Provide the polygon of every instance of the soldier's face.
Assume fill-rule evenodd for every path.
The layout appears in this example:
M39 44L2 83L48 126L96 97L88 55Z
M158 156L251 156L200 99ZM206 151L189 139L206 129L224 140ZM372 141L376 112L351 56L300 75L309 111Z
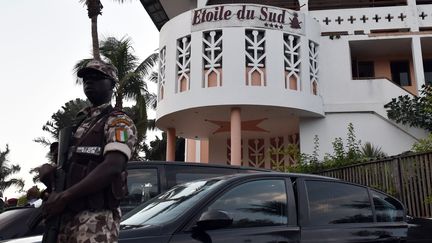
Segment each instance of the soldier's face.
M112 82L108 77L98 72L93 72L95 73L90 73L83 77L83 86L84 92L87 97L93 105L100 105L108 102L111 100L112 92L113 87Z

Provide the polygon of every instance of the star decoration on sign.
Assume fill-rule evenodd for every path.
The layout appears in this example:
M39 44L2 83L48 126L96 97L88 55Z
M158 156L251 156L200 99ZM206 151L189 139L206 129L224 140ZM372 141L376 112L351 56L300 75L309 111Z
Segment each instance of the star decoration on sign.
M265 28L266 27L269 27L279 29L283 29L283 25L282 24L270 23L264 23Z
M266 130L259 127L258 126L262 121L267 120L267 118L263 118L263 119L254 120L244 121L241 122L241 130L243 131L247 131L266 132L270 132ZM208 120L204 120L206 121L214 124L220 127L217 130L213 132L213 134L225 132L230 132L231 128L230 121L222 121Z

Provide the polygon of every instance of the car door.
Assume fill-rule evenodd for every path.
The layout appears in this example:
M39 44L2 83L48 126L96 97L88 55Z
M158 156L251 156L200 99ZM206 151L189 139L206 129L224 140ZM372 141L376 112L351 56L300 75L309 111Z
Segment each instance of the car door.
M314 180L308 179L297 183L301 208L300 222L301 228L301 242L308 243L323 242L321 243L340 242L395 242L393 243L403 242L406 226L402 224L394 224L390 227L381 223L377 223L373 205L368 188L363 186L337 181Z
M160 172L160 168L156 166L139 166L135 165L134 167L128 169L128 190L129 192L127 196L121 200L120 205L121 210L123 215L125 214L137 206L143 203L157 195L161 192L161 185L159 177Z
M200 211L195 216L193 221L181 232L174 235L170 242L171 243L201 242L206 243L210 242L215 243L241 242L252 243L290 243L299 241L299 229L296 225L295 200L291 197L293 195L290 181L282 177L276 178L257 179L240 183L226 190L209 203ZM196 226L199 218L209 212L215 212L213 211L222 212L230 217L233 221L224 227L216 229L204 230Z

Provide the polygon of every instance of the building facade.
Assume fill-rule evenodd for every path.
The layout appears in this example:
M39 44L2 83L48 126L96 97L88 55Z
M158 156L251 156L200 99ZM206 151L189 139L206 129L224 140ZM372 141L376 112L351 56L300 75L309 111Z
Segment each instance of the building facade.
M418 95L418 90L426 83L432 83L432 1L428 0L290 0L286 1L270 0L192 0L186 1L142 0L143 5L160 31L158 98L156 125L168 133L167 160L174 160L175 136L186 137L186 161L232 164L276 169L296 162L287 152L287 148L298 147L302 153L311 154L314 150L314 137L319 139L319 156L333 152L332 142L338 137L346 138L348 124L353 124L357 138L381 147L389 156L409 150L413 143L426 136L426 131L397 124L387 118L384 104L401 95Z

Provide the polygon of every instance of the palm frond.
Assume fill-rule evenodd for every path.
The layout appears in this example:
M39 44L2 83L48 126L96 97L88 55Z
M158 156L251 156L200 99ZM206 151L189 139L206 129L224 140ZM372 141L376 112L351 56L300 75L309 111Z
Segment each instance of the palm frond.
M367 159L376 159L380 158L385 157L388 155L382 151L381 148L382 147L378 147L369 142L366 142L361 148L361 156Z
M9 178L12 176L16 173L20 171L20 166L15 164L9 165L7 158L7 156L10 152L9 147L10 146L6 145L6 149L4 151L0 151L0 192L2 192L6 189L12 186L17 186L21 188L21 190L24 185L24 183L22 179L14 178Z
M38 137L32 140L35 142L41 144L44 146L49 146L52 142L48 139L44 137Z
M155 67L157 66L159 58L159 54L156 52L151 54L136 68L135 72L139 72L142 73L143 76L148 76L153 72Z
M147 76L147 80L152 82L154 83L158 83L158 73L157 71L153 71L150 75Z
M10 187L15 186L19 188L19 190L22 190L24 186L24 182L23 179L19 178L15 178L5 181L0 181L0 191L3 191Z
M155 121L155 119L148 119L147 122L147 129L151 131L155 131L157 129Z

